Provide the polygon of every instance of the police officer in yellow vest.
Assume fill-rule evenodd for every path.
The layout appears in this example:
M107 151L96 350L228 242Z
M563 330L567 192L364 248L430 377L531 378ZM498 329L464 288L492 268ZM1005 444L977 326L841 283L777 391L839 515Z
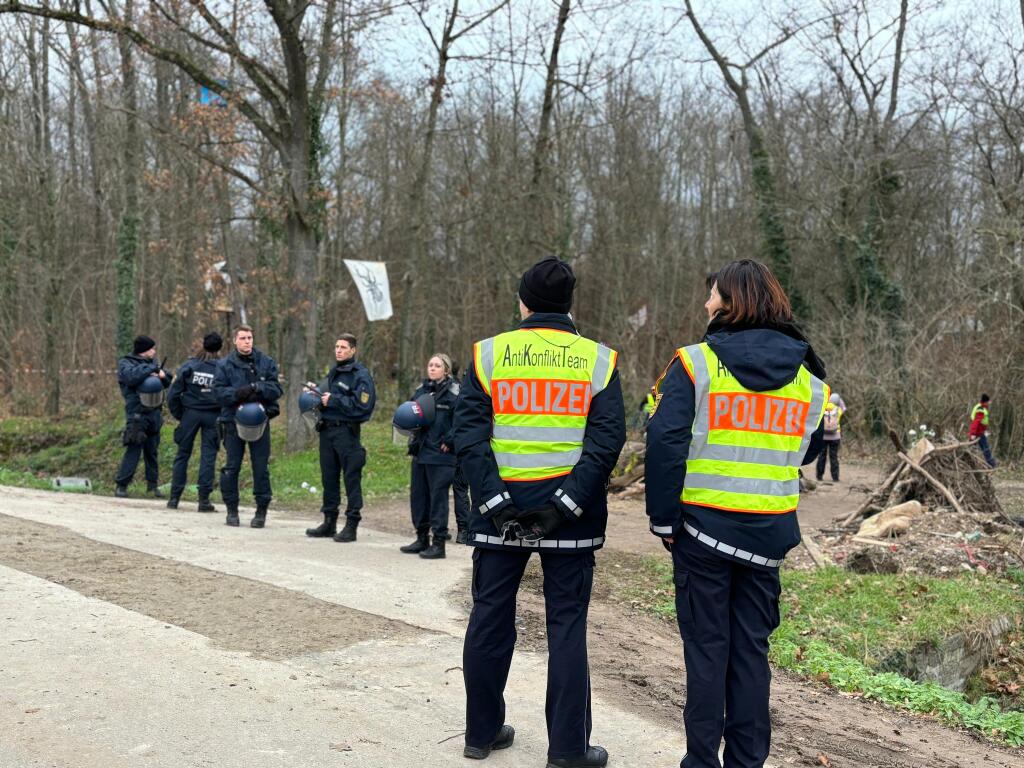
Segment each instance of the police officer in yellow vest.
M543 569L549 655L547 695L548 766L554 768L604 766L608 752L590 744L591 708L586 638L586 624L597 548L603 545L607 518L606 483L625 441L625 415L614 350L580 335L569 315L576 279L569 264L549 256L525 272L519 288L521 322L518 329L478 342L456 409L454 435L457 453L472 492L468 543L474 547L472 586L473 606L465 640L463 666L468 703L464 756L479 759L512 744L515 730L505 722L504 692L516 639L516 594L531 552L538 551Z
M646 500L652 530L672 553L678 623L683 641L688 693L684 710L687 752L681 768L720 768L719 749L724 735L726 768L761 768L770 750L768 637L779 623L779 567L787 551L801 541L796 512L799 496L799 467L815 459L821 447L823 408L829 397L823 365L793 321L789 299L768 267L749 259L731 263L709 278L710 297L706 305L710 321L703 342L679 349L656 386L656 407L647 429Z

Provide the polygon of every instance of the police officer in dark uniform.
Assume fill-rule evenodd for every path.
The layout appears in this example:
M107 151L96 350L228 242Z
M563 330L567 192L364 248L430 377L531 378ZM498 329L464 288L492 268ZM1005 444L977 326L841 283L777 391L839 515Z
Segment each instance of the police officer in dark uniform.
M125 402L126 425L122 440L126 450L115 480L115 497L127 497L127 487L132 481L140 456L144 457L147 491L156 498L164 498L158 487L158 449L162 424L162 391L146 380L154 376L165 389L171 385L173 376L156 362L156 342L148 336L140 335L134 339L132 353L118 360L118 383ZM156 393L140 392L140 388L156 388Z
M307 529L306 534L311 537L332 537L339 542L355 542L363 505L361 473L366 461L366 451L360 441L361 425L371 418L376 402L375 385L369 370L356 360L357 341L355 336L346 333L338 335L335 345L335 364L318 386L307 385L307 391L316 390L321 397L320 416L318 423L324 522L316 528ZM339 513L342 475L346 494L346 523L340 532L336 531Z
M708 328L700 343L679 348L656 386L654 408L647 428L646 503L652 533L661 538L673 559L677 617L684 648L687 688L684 716L687 751L680 768L720 768L719 751L724 737L724 765L730 768L761 768L769 756L771 739L769 637L779 623L780 566L787 552L802 540L797 517L800 467L813 461L821 450L822 416L829 394L824 365L794 322L790 302L778 280L763 263L743 259L728 265L709 278Z
M239 501L238 478L246 445L248 445L253 474L253 490L257 508L250 526L263 529L272 495L269 470L271 442L270 430L266 429L258 440L247 443L239 436L235 422L236 411L244 403L259 403L265 408L268 418L273 418L281 412L278 401L283 392L278 379L278 366L272 358L255 348L252 327L240 324L233 333L234 351L218 364L214 379L215 396L221 407L218 423L226 453L226 462L221 471L220 482L221 495L227 509L226 524L233 527L240 524L238 506Z
M176 509L185 486L187 469L196 436L201 434L201 451L198 481L198 512L214 512L215 508L210 501L219 442L217 419L220 409L213 388L215 374L223 342L220 335L214 332L203 337L202 349L179 368L168 394L168 409L180 423L175 430L175 439L178 449L173 465L170 496L167 503L168 508Z
M624 406L614 351L579 334L570 315L575 277L569 264L549 256L524 273L519 290L522 321L516 330L476 343L473 362L456 407L454 441L472 490L469 544L473 546L472 609L465 640L463 666L468 701L464 756L482 760L493 750L511 746L515 730L505 722L504 692L516 638L516 593L531 553L538 550L543 568L549 656L547 696L548 765L554 768L586 768L606 765L607 751L589 743L592 722L586 639L586 624L595 562L594 551L603 546L607 516L606 484L626 438Z
M409 442L409 454L412 458L411 467L410 504L412 521L417 537L414 542L399 549L405 553L418 553L423 559L441 559L445 557L445 546L448 538L449 492L454 477L456 464L452 431L453 410L458 397L460 385L453 379L451 359L445 354L439 353L431 356L427 366L427 377L416 391L412 400L428 395L434 399L435 419L426 429L418 431Z

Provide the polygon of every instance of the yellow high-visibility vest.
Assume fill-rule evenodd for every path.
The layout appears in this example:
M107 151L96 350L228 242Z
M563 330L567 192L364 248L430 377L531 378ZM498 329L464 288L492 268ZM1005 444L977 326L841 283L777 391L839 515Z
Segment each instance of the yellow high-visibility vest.
M799 467L814 431L818 428L830 393L829 387L802 366L791 382L775 390L757 392L747 389L730 373L706 342L678 349L677 353L695 388L695 415L681 500L686 503L733 512L779 514L796 510L799 499Z
M614 350L577 334L548 328L527 328L510 331L474 344L474 364L478 380L492 400L493 416L491 447L503 481L535 481L568 474L581 457L584 433L592 398L608 386L615 369L617 354Z
M989 409L979 403L974 406L971 413L971 421L973 422L979 411L983 413L981 424L987 427L989 424Z

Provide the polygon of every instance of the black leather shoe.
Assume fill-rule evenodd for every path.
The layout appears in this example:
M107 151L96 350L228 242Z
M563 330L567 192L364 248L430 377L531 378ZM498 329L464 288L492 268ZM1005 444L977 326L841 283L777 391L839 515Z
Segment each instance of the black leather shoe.
M484 759L488 757L493 750L498 750L508 748L513 744L515 732L513 727L507 724L502 726L495 740L489 745L482 747L476 747L468 745L464 746L464 757L472 759Z
M333 540L337 542L353 542L357 540L357 534L358 522L351 519L347 519L345 524L341 531L337 533L333 536Z
M466 530L458 530L455 543L465 545L469 544L468 533Z
M178 509L179 503L179 497L171 495L168 499L166 506L169 509Z
M216 510L214 506L210 501L208 496L206 497L200 497L198 500L198 504L197 511L204 513L215 512Z
M161 499L165 498L164 494L160 490L158 486L153 485L148 487L147 491L156 499Z
M423 551L419 553L419 557L425 559L442 559L446 557L445 549L446 545L446 540L435 536L430 546Z
M258 505L254 516L250 523L250 527L255 528L264 528L268 510L267 506Z
M240 525L239 514L237 505L228 505L226 517L226 525L234 527L238 527Z
M417 554L427 549L429 545L429 533L418 533L415 541L407 545L400 547L400 551L404 553Z
M128 496L127 488L124 486L116 486L114 494L116 498L127 498Z
M336 526L338 514L336 513L324 513L324 522L317 527L306 529L306 536L314 538L329 538L334 536L337 531Z
M608 753L603 747L597 746L590 746L584 754L578 757L572 758L548 758L547 768L602 768L608 763Z

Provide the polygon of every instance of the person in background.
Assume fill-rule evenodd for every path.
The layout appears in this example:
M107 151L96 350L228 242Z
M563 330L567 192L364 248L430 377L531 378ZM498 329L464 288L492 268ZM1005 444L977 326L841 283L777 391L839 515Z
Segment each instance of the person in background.
M468 536L470 501L469 485L465 475L461 461L456 456L456 467L452 485L452 491L454 502L454 511L457 527L456 544L468 544ZM459 366L453 361L452 374L453 379L460 382L460 392L463 381L459 375Z
M831 477L833 482L839 482L840 478L839 452L841 441L841 420L846 411L846 406L839 394L834 391L825 407L823 418L823 446L816 463L816 479L821 482L824 476L826 461L828 459Z
M771 744L769 636L779 624L780 566L787 552L802 540L797 517L800 467L814 460L820 450L822 413L829 396L823 364L794 322L789 298L768 267L751 259L731 263L709 278L708 328L701 342L678 349L656 386L655 409L647 428L646 503L652 531L672 554L677 618L684 649L687 696L684 711L687 751L680 768L720 768L719 751L724 736L724 765L733 768L762 768Z
M399 549L405 553L416 554L425 559L445 559L445 545L448 538L449 502L449 490L453 482L456 465L452 427L454 408L458 398L460 384L452 378L452 364L448 355L438 352L429 359L426 370L427 377L416 391L413 400L426 395L433 395L436 413L433 423L410 439L408 452L412 458L410 507L413 526L416 532L416 541Z
M269 465L271 446L271 433L268 426L257 440L248 442L239 433L239 425L236 421L244 406L255 402L265 410L267 421L280 413L278 401L283 393L279 378L278 367L274 359L254 346L253 329L247 325L238 325L233 334L234 351L219 362L215 373L214 391L221 408L218 424L225 449L226 461L220 476L220 491L227 510L226 526L239 527L239 474L247 445L253 476L253 494L257 505L254 517L249 524L253 528L264 528L272 495Z
M357 541L358 525L362 518L363 498L361 481L367 453L361 442L361 425L371 418L376 404L375 382L369 370L357 360L357 339L353 334L341 333L335 341L335 363L317 387L309 381L304 391L317 393L321 397L320 414L316 427L319 434L319 453L323 493L321 510L325 520L320 526L306 530L306 535L313 538L332 538L337 542L348 543ZM345 488L345 524L341 531L336 530L340 507L342 480Z
M172 384L172 374L156 362L156 342L148 336L140 335L134 339L132 353L121 358L118 362L118 383L125 402L126 425L122 438L125 451L115 481L115 496L122 498L127 497L127 486L131 483L141 454L144 460L147 490L154 498L164 498L159 487L158 451L162 421L163 391Z
M198 512L215 512L210 496L213 486L216 458L220 446L217 423L220 407L213 390L214 378L223 342L219 334L212 332L203 337L201 349L180 367L168 394L168 409L179 424L174 433L174 438L178 448L173 466L171 487L167 508L177 509L186 484L187 469L197 434L201 434L201 450L198 480Z
M989 410L991 399L988 394L982 394L978 402L971 411L971 423L969 429L969 439L976 442L989 466L995 468L997 464L991 451L987 436L990 420Z

